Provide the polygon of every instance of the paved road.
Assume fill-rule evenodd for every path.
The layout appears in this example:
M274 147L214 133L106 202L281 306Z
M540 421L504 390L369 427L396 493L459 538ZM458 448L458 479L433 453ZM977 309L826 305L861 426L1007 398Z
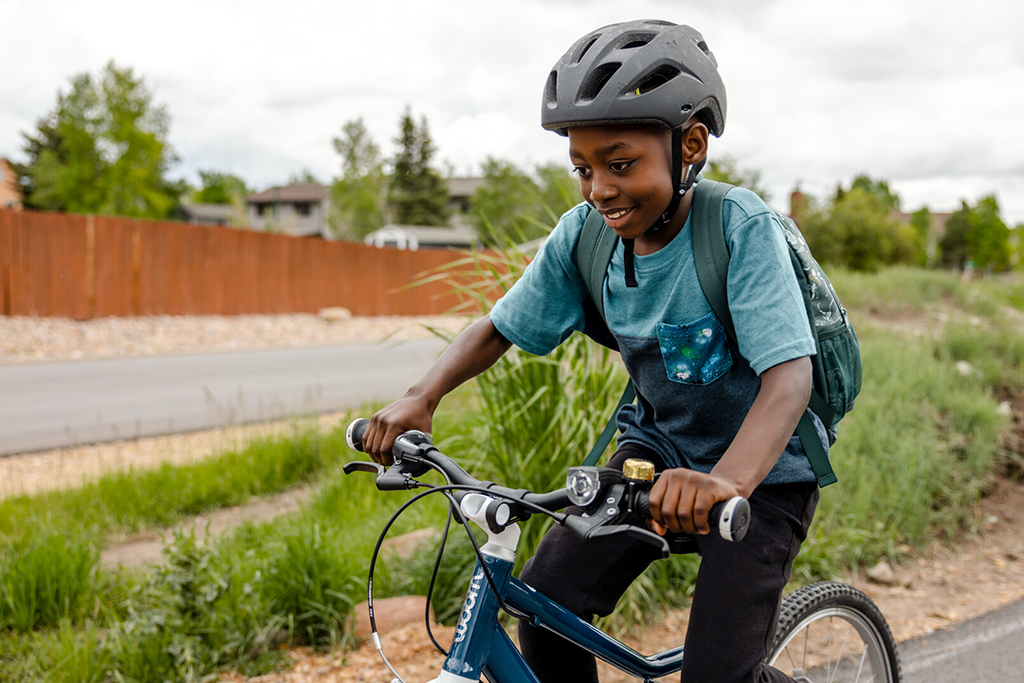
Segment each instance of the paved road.
M900 650L904 683L950 683L966 681L979 682L987 681L1014 682L1024 681L1024 599L989 614L959 625L949 631L944 631L901 644Z
M28 364L0 366L0 455L192 430L350 408L371 400L385 400L399 395L422 374L444 346L439 339L425 339L390 345L348 345L310 348Z

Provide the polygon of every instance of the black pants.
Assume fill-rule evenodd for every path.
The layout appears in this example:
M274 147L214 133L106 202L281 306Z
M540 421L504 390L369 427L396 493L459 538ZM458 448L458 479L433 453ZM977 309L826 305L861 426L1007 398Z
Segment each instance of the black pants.
M725 541L715 532L696 538L702 559L691 607L681 680L685 683L781 682L793 680L782 672L762 664L774 635L783 587L790 579L792 564L807 533L819 497L816 483L758 487L750 498L752 521L745 539L736 543ZM535 556L523 567L522 580L587 621L610 614L624 591L660 554L651 546L634 540L615 540L588 547L558 524L543 539ZM547 630L520 622L519 637L523 655L543 683L598 682L595 657ZM640 457L654 462L659 470L664 466L653 451L628 443L615 454L607 466L620 468L627 457Z

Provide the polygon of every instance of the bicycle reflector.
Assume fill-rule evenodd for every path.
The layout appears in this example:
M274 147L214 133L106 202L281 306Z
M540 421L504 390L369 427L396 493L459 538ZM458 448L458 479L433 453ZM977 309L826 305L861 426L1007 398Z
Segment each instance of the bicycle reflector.
M567 474L566 488L570 501L581 508L590 505L596 498L600 490L600 475L597 467L569 467Z

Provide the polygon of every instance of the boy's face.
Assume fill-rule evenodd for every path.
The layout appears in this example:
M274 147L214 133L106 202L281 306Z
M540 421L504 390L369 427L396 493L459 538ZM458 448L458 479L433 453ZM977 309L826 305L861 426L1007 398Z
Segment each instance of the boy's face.
M579 178L582 196L600 212L608 226L623 239L637 239L655 223L669 206L673 191L671 168L671 134L658 126L614 125L569 127L570 159Z

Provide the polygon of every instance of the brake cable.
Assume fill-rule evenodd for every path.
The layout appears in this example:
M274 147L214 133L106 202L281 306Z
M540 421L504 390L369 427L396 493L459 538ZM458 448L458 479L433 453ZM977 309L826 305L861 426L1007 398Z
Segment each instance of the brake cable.
M433 493L443 493L449 501L449 516L458 505L450 491L467 491L508 500L526 507L534 512L548 515L560 523L564 521L566 515L562 513L555 513L541 506L499 491L471 485L456 485L434 486L409 479L416 485L412 488L428 488L406 502L396 511L385 525L375 545L370 561L367 592L368 596L368 609L371 633L371 637L377 650L388 669L400 680L404 681L390 663L384 654L376 623L373 607L373 580L376 564L384 539L396 521L410 506ZM466 530L489 586L503 611L518 619L530 618L529 615L519 613L507 605L497 589L490 571L483 561L483 555L468 520L463 515L459 515L460 521ZM435 566L435 573L440 565L440 556ZM442 648L434 641L436 647L443 652ZM429 600L427 607L429 616Z

